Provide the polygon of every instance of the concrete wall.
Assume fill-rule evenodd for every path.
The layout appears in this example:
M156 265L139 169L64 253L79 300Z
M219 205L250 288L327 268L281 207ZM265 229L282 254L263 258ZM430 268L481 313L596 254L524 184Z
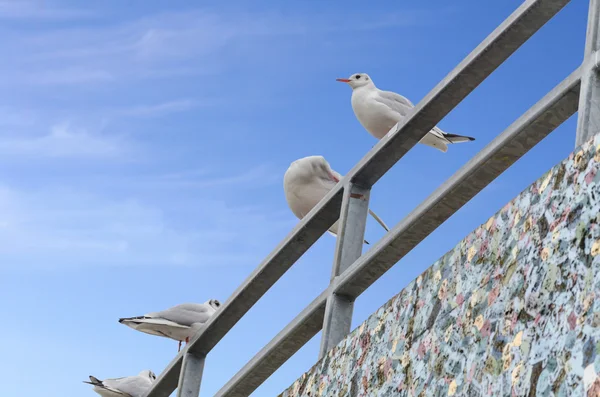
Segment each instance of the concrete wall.
M311 369L279 396L283 397L310 396L416 396L600 396L600 305L600 258L600 135L541 178L465 239L375 313Z

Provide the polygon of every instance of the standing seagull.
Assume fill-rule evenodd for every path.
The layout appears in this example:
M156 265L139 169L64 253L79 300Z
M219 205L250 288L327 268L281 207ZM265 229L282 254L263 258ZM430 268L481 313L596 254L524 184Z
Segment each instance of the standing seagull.
M101 396L104 397L142 397L151 386L156 379L156 375L150 370L144 370L136 376L108 379L101 381L93 376L89 375L90 382L85 381L83 382L94 386L93 390Z
M172 339L179 341L179 350L183 341L188 343L190 338L194 336L201 327L205 324L221 305L219 301L214 298L202 304L190 303L180 304L165 310L136 317L124 318L119 319L119 323L123 324L131 328L148 334L160 336Z
M284 191L288 205L294 214L301 220L314 207L318 204L321 200L342 178L340 174L333 170L323 156L310 156L292 162L284 176ZM390 230L385 224L374 212L369 209L369 212L386 231ZM330 227L329 232L335 236L338 232L338 220ZM370 243L365 240L366 245Z
M353 110L361 125L372 135L378 139L383 138L395 124L405 117L414 106L408 99L396 93L378 89L368 75L364 73L357 73L346 79L338 78L337 81L347 83L353 90L351 100ZM472 141L476 138L446 133L436 126L419 141L421 143L446 153L448 144Z

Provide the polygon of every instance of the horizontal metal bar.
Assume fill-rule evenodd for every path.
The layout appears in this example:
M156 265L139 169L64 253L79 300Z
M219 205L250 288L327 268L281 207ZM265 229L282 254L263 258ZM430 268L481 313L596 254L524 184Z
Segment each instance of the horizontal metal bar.
M370 187L435 125L532 35L561 9L570 0L527 0L418 104L402 123L397 126L395 132L388 133L345 177L364 187ZM206 355L275 282L298 260L339 217L344 180L341 180L304 218L244 282L184 349L198 355ZM159 377L145 397L168 397L176 387L182 358L178 355Z
M225 385L216 393L214 397L244 397L248 396L316 334L322 329L327 298L330 290L325 290L256 355Z
M498 27L430 92L416 106L399 124L382 139L373 148L347 175L353 181L366 187L371 187L401 158L443 118L538 30L569 2L569 0L530 0L525 2Z
M356 298L405 255L417 245L447 219L522 156L577 111L582 70L581 66L570 75L497 137L442 185L388 233L369 251L362 256L344 273L337 280L334 291L343 295Z

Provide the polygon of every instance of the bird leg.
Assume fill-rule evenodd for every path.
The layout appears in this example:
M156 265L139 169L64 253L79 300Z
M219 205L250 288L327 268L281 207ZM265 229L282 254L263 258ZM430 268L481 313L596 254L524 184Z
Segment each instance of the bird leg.
M181 339L179 342L178 351L179 353L181 348L182 343ZM189 342L189 337L187 337L185 338L186 346Z

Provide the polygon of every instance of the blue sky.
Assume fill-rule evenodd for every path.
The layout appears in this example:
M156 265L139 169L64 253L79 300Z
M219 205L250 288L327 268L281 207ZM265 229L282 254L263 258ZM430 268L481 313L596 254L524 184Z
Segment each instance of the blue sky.
M358 72L368 72L380 88L400 92L416 103L522 2L518 1L430 0L419 2L226 1L218 2L109 0L89 3L57 0L0 1L0 75L0 301L0 315L5 321L0 334L4 395L92 396L90 387L80 382L92 374L100 378L132 375L148 368L159 374L176 353L176 342L135 332L117 323L118 318L163 309L179 303L226 299L297 222L284 201L282 175L293 160L310 155L322 154L338 172L345 173L377 142L357 123L350 106L350 88L334 80ZM456 170L580 64L583 54L587 0L572 2L439 124L445 131L477 137L475 142L452 146L446 155L419 144L373 188L371 206L390 226L397 223ZM357 300L353 325L357 325L458 242L574 149L576 117L572 118L452 217ZM326 234L265 296L213 351L207 360L201 395L210 396L328 285L335 239ZM320 338L316 337L253 394L259 396L277 395L315 362ZM384 234L377 224L368 223L367 239L374 243Z

